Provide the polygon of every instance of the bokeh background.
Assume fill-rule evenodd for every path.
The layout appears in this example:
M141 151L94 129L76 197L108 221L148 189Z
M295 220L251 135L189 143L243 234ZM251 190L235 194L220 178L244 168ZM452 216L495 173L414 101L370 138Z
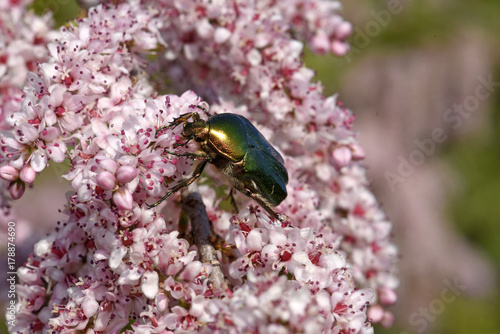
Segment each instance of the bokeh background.
M374 332L392 334L436 333L471 333L500 334L500 71L500 2L496 0L481 0L466 2L447 0L350 0L344 0L344 18L353 23L354 33L350 40L352 48L347 57L319 56L306 52L306 64L317 71L317 79L323 83L326 95L338 93L340 101L356 115L355 127L367 157L365 163L374 191L394 226L394 241L400 249L399 273L401 280L397 303L390 309L396 315L392 329L377 327ZM18 262L22 264L35 241L56 223L57 211L65 202L64 189L70 190L66 182L56 177L65 166L54 166L44 172L43 177L37 179L35 186L44 189L44 198L34 198L29 190L14 207L28 221L36 219L38 225L18 233L26 247L18 248ZM61 24L80 14L80 9L73 0L36 0L34 7L39 13L52 7L57 24ZM5 326L0 324L0 332L6 332Z
M401 280L398 303L392 308L396 319L392 329L376 328L376 333L400 334L405 333L500 333L500 294L498 280L500 269L500 41L498 33L500 29L500 2L487 0L470 2L446 0L380 1L343 1L345 18L353 23L354 33L351 39L352 52L344 59L307 55L306 62L317 71L317 78L323 82L328 93L338 92L340 100L356 114L355 128L359 133L359 139L367 154L366 164L373 189L387 214L394 224L394 237L401 254L399 269ZM495 83L487 95L483 82L490 78ZM435 133L440 133L439 143L432 139ZM409 161L412 168L403 168L404 160ZM387 177L390 173L401 176L395 180ZM465 112L459 113L460 105Z

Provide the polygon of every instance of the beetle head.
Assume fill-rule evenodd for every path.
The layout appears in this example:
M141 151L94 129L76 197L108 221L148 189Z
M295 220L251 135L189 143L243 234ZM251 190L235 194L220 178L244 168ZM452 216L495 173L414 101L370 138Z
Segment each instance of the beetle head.
M194 121L190 123L186 122L183 129L182 134L183 137L191 139L195 139L196 141L200 142L204 141L208 139L209 130L209 126L205 121L198 118L194 120Z

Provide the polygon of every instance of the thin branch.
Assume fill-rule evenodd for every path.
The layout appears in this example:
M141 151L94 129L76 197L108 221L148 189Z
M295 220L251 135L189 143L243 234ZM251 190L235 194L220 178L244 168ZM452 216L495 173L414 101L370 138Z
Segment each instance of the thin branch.
M182 204L184 211L188 214L191 224L192 231L195 243L197 246L199 251L201 262L212 264L212 270L210 275L210 279L216 288L221 288L224 283L224 276L221 269L220 263L218 260L216 251L210 240L211 232L206 208L198 191L197 187L194 183L182 190Z

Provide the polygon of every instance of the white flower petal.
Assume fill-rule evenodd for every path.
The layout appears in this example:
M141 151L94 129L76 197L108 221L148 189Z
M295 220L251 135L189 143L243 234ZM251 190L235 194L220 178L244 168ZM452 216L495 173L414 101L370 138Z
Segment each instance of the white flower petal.
M31 167L38 173L44 170L47 164L47 155L46 155L44 150L36 149L33 153L31 157Z
M87 318L89 318L93 316L99 307L99 303L97 302L93 296L87 294L84 298L81 306L84 313Z
M122 261L122 260L124 256L127 252L127 248L123 246L113 250L110 255L109 262L110 268L112 269L116 269Z
M142 291L146 297L150 299L154 299L157 295L159 290L158 282L159 284L159 277L157 272L155 271L146 271L142 277L141 283L141 287Z

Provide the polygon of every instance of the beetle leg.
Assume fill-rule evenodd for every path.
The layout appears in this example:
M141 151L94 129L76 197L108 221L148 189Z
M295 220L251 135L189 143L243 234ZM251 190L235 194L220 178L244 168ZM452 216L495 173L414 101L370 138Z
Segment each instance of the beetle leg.
M179 125L186 122L192 117L195 119L196 119L197 115L199 119L199 117L198 114L195 112L193 112L189 113L183 114L173 120L167 127L171 127L174 128Z
M282 221L282 218L265 202L260 198L259 198L257 194L248 189L246 189L246 195L252 198L253 199L262 207L268 212L271 217L280 221Z
M180 182L168 191L166 195L161 198L160 200L153 204L152 205L146 204L149 208L153 208L160 204L161 203L172 194L178 191L194 182L197 178L199 178L203 170L207 164L210 160L204 160L198 164L195 169L191 177Z
M239 211L236 201L235 197L234 196L234 189L232 186L231 189L229 193L229 197L230 197L231 204L235 210L236 213L240 212Z
M169 127L168 125L164 126L163 126L157 129L155 133L155 138L159 138L158 137L159 132L160 132Z
M187 146L187 145L191 139L188 139L188 140L182 143L176 143L172 146L174 146L174 148L185 146Z
M212 159L209 155L205 154L200 154L188 152L182 153L178 153L169 151L165 149L164 152L175 156L188 157L197 160L207 160L210 162Z
M269 204L259 196L257 191L256 190L255 191L256 187L255 182L246 180L248 181L243 183L245 184L242 184L242 188L236 188L239 190L247 196L253 199L263 208L268 212L271 217L280 221L283 221L279 214L277 214Z

